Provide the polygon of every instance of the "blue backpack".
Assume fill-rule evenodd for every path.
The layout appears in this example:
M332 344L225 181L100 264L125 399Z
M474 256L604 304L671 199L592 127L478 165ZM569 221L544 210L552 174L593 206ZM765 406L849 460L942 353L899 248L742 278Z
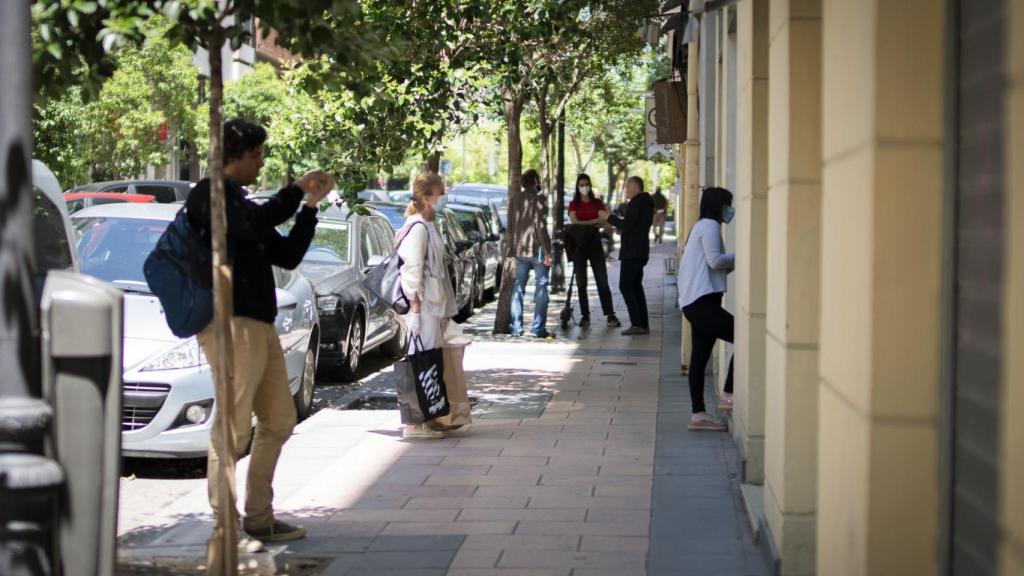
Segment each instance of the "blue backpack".
M144 263L144 274L151 290L158 298L163 308L166 320L173 334L180 338L195 336L207 326L213 318L212 259L211 251L204 242L199 232L190 223L186 210L182 208L165 231Z

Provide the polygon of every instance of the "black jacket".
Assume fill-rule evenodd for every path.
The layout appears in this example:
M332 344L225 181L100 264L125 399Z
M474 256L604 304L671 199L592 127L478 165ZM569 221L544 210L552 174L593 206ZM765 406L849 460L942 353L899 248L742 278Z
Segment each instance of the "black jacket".
M650 193L642 192L628 202L624 218L612 214L608 219L609 224L622 231L621 246L619 256L619 260L645 260L649 258L650 247L649 234L653 221L653 201Z
M233 268L234 315L246 317L273 324L278 313L272 264L291 270L300 264L312 240L317 222L316 209L305 207L295 216L295 224L287 236L282 236L275 228L295 215L303 196L303 190L293 185L282 189L264 204L257 204L247 199L241 187L229 178L225 178L225 193L228 231L228 255ZM192 224L202 233L208 244L210 236L210 182L208 178L197 183L186 201L186 207Z

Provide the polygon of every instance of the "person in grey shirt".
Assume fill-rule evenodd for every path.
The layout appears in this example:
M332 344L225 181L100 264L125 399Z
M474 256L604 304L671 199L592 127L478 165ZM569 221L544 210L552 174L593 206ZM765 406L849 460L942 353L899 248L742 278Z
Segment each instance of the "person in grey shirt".
M707 414L704 402L704 388L705 370L716 340L720 339L730 343L734 342L734 317L722 307L722 298L727 288L727 274L735 268L735 254L725 252L721 229L722 224L731 222L735 213L732 203L732 193L722 188L713 187L704 190L700 204L700 218L690 231L686 241L682 262L678 274L679 307L691 325L692 346L688 377L693 412L688 425L689 430L725 431L728 425ZM724 389L718 405L720 410L730 411L732 407L733 377L733 363L731 358Z

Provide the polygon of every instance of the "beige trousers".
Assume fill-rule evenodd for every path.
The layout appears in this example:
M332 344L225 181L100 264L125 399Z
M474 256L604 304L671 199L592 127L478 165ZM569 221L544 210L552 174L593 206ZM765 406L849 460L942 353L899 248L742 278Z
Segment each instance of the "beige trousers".
M244 529L261 529L274 523L272 482L282 446L289 437L296 422L296 412L290 392L283 351L273 325L248 318L232 317L234 376L235 459L241 456L249 442L254 412L257 420L248 469ZM219 445L220 430L215 421L211 433L211 444L208 454L208 495L214 515L218 514L216 499L219 478L218 461L223 456L214 448ZM212 367L217 365L220 360L216 353L212 324L198 335L198 340Z

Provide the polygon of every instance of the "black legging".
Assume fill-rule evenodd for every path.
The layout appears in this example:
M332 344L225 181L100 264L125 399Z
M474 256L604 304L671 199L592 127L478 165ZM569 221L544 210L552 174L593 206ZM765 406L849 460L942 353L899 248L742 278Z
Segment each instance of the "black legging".
M587 268L588 262L593 271L602 309L605 316L614 314L614 306L608 281L608 277L604 251L600 241L599 234L587 234L585 244L576 249L573 261L581 314L582 318L589 318L590 314L588 292L587 294L588 280Z
M692 410L694 414L706 411L704 402L705 370L716 340L719 339L730 343L734 343L734 317L721 306L723 293L713 293L705 295L683 308L683 314L691 324L692 346L688 377L692 406ZM730 360L724 391L731 394L733 390L733 359Z

